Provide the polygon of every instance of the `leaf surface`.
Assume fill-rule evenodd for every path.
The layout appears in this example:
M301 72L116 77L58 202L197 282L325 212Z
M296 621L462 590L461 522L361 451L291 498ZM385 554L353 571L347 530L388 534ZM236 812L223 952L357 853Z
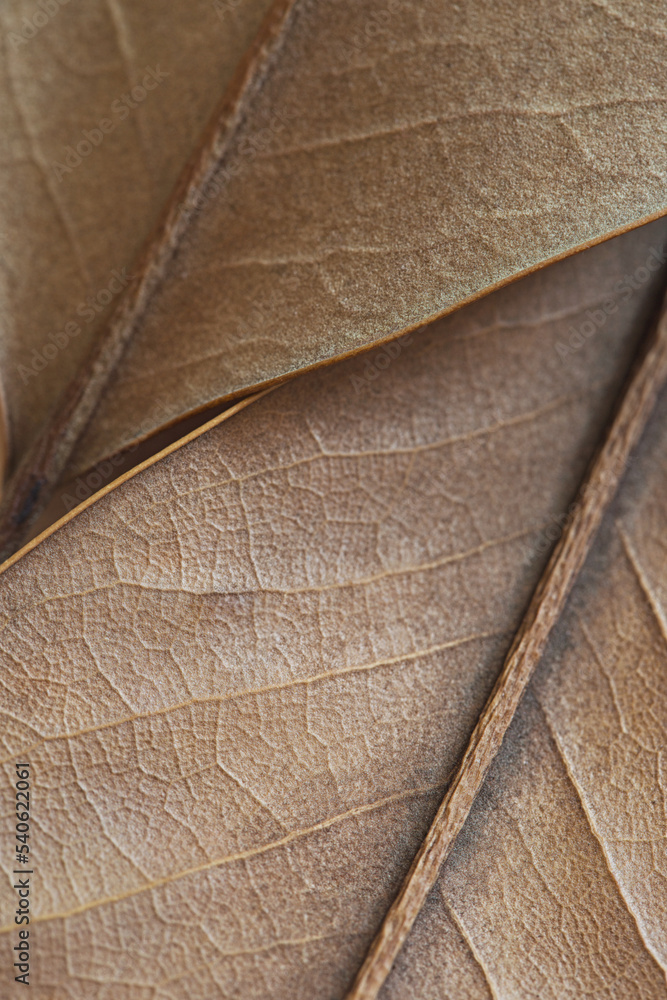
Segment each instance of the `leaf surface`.
M630 20L606 3L583 5L573 1L507 4L429 2L416 7L388 0L295 3L283 41L248 104L244 119L230 142L155 296L136 318L133 341L75 458L78 472L133 441L157 384L173 420L208 404L398 334L532 268L666 210L664 119L664 21L655 5L643 2Z
M91 997L342 997L406 871L484 704L550 547L549 528L569 503L609 412L659 286L659 273L626 297L619 290L603 327L563 358L559 348L614 291L614 261L633 273L665 235L662 221L524 279L415 335L390 365L377 366L381 354L359 357L294 381L155 463L78 514L7 568L0 580L3 766L11 777L17 756L29 755L34 772L40 880L34 924L36 996ZM446 917L450 965L469 996L486 996L488 974L464 922ZM618 897L601 886L576 941L584 957L602 949L597 920L627 929ZM550 805L563 783L554 763L533 791ZM642 953L642 995L658 996L655 962ZM2 808L1 851L11 845L8 809ZM10 881L0 887L2 914L13 912Z
M524 703L465 829L380 996L385 1000L410 995L431 1000L543 997L650 998L654 1000L667 996L664 970L647 947L632 911L618 887L615 871L596 836L540 704L530 693ZM477 979L473 988L456 982L472 963L451 955L447 938L457 932L466 943L476 965ZM634 884L647 900L651 892L633 878ZM453 978L444 977L449 962L455 965ZM595 783L602 783L602 773L596 769Z
M177 179L264 13L269 0L246 0L241 4L220 4L222 18L209 0L195 0L186 6L149 0L137 5L116 0L89 0L85 3L46 3L49 12L24 1L0 6L4 50L0 72L0 119L3 142L0 194L2 199L0 269L0 358L14 461L22 456L90 348L132 273L134 260L155 224ZM151 69L156 72L147 89L140 87ZM102 119L112 124L109 133L100 130Z
M305 0L275 0L200 145L200 154L166 206L160 225L103 334L64 394L52 422L24 458L8 491L0 531L0 551L15 551L58 481L67 481L170 424L311 367L391 339L533 269L664 213L665 144L662 138L665 76L660 71L664 36L658 11L647 2L636 21L603 4L527 2L511 8L435 1L416 9L388 0L326 4Z
M665 997L666 993L665 789L664 754L667 705L664 680L666 579L662 554L666 527L664 454L667 408L663 399L616 502L609 513L596 546L501 753L465 829L380 996L385 1000L407 994L430 999L479 996L475 986L459 986L447 973L462 977L467 965L451 950L447 939L458 932L471 949L491 997Z

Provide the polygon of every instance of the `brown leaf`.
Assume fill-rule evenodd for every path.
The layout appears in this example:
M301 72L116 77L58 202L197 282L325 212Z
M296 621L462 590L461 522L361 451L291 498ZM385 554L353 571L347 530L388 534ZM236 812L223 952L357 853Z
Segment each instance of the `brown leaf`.
M664 30L647 3L633 22L603 4L584 7L572 0L537 4L529 0L508 7L476 2L463 5L435 0L414 6L393 0L339 0L333 3L296 3L284 41L231 142L156 295L138 319L131 346L73 463L77 473L132 442L146 417L146 404L159 384L172 420L208 404L400 333L530 269L665 210L664 75L655 70L663 62Z
M618 500L612 510L532 687L465 829L381 995L384 1000L410 995L419 998L534 996L665 997L666 941L664 748L667 708L664 669L666 643L664 545L666 527L664 450L667 409L664 398ZM450 953L449 938L463 937L473 958ZM467 975L476 984L459 989L445 974L453 963L452 977Z
M0 177L3 210L0 231L2 246L1 293L3 386L7 395L14 460L20 458L36 436L68 381L72 378L109 315L109 300L116 303L132 272L134 259L155 224L172 188L261 19L269 0L245 0L217 13L210 0L195 0L185 6L148 0L136 5L118 0L89 0L84 4L52 0L41 6L22 1L3 6L0 16L5 49L0 70L0 117L6 147Z
M637 924L638 910L629 905L588 816L539 703L529 694L465 830L382 993L382 1000L413 996L421 1000L473 1000L502 997L559 998L590 995L601 998L666 998L665 967L654 957ZM662 886L641 886L636 874L632 881L648 905L660 908L665 895ZM448 935L466 943L467 955L456 958L452 980L441 975L453 957L448 954ZM466 975L475 983L458 989L456 979ZM594 701L588 711L602 723ZM595 770L598 784L607 769Z
M33 846L40 874L33 910L34 988L37 997L164 998L343 996L418 847L485 702L546 558L554 525L574 494L632 357L660 283L657 275L627 296L617 288L602 328L562 348L602 307L619 272L633 274L666 236L662 221L535 274L422 331L389 363L381 350L300 378L177 448L69 519L5 569L0 585L4 769L11 780L17 759L30 757L35 817ZM522 894L531 900L550 864L570 897L526 924L521 913L501 927L521 961L504 963L508 995L531 995L536 967L545 969L541 995L576 995L601 982L600 992L659 997L664 984L602 862L538 709L526 702L520 767L498 759L491 779L509 782L507 797L480 801L465 834L480 890L471 875L465 914L431 906L451 948L447 958L460 996L489 996L477 933L482 917L486 872L508 856L495 884L523 864ZM559 831L576 847L561 866L535 816L555 808ZM12 814L1 809L0 856L7 872L13 869ZM13 932L14 893L7 879L0 890L5 934ZM577 953L573 977L557 948L562 940ZM486 863L473 839L503 848ZM525 843L514 834L525 813Z
M432 2L415 7L388 0L322 3L275 0L266 29L224 103L217 128L206 130L199 167L178 186L160 231L96 353L64 397L59 412L11 488L2 544L36 512L74 450L65 478L71 478L152 431L216 401L232 399L301 370L394 337L532 269L665 212L665 146L661 135L665 97L662 21L648 2L632 18L605 4L523 2L512 7ZM86 437L76 445L99 398L103 400ZM120 355L131 339L130 349L117 371Z
M479 794L490 768L515 717L530 680L563 613L573 586L585 563L602 522L667 379L667 299L657 323L634 366L604 440L591 463L575 501L568 508L560 538L534 592L490 696L470 738L468 745L410 870L349 993L348 1000L373 1000L377 997L422 908L469 817L471 806Z

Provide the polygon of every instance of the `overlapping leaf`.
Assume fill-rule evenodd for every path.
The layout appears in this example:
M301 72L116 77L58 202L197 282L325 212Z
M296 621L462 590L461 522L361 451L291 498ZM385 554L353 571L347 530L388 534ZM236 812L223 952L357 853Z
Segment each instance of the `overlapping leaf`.
M664 15L653 3L470 4L276 0L223 103L217 103L269 0L218 0L181 10L48 1L3 8L5 121L2 371L15 457L24 459L2 528L5 546L51 488L101 392L101 405L64 473L71 476L189 412L372 346L374 351L302 377L223 420L89 505L6 567L0 581L0 748L8 777L17 759L31 759L35 878L31 929L32 991L41 1000L149 1000L343 997L401 884L488 696L555 538L568 523L570 502L664 284L667 228L659 221L539 272L417 332L391 340L517 276L665 211ZM663 997L667 994L664 711L663 405L454 851L381 992L383 998ZM107 324L127 269L162 211L163 222L115 319ZM0 810L0 864L13 870L13 799ZM10 876L0 885L0 939L11 949L14 892ZM216 104L220 110L174 196L168 193ZM31 455L39 425L76 369L47 435ZM79 368L90 345L116 345Z
M568 505L628 364L660 276L625 295L614 283L635 272L665 236L662 222L541 272L416 335L393 359L383 351L314 373L278 390L144 471L83 511L4 571L0 585L4 765L10 773L17 754L32 761L40 880L33 925L36 997L283 997L342 996L408 865L486 697L550 546L551 529ZM584 954L600 947L597 921L618 917L619 903L601 888L576 944ZM486 987L467 943L450 921L448 932L462 958L460 978ZM534 788L551 802L560 777L548 770ZM588 325L606 302L616 306L590 336ZM11 889L4 882L1 911L11 913ZM649 960L643 981L653 990L655 969ZM11 844L5 808L2 850Z
M2 384L7 397L14 460L21 457L86 354L132 272L133 261L147 237L262 16L269 0L246 0L241 4L197 0L184 6L149 0L140 4L95 0L83 4L54 0L41 5L20 1L0 5L4 49L0 74L0 113L3 138L0 294Z
M421 998L534 997L667 997L665 806L666 649L664 542L667 525L664 506L664 452L667 411L664 402L598 541L593 558L581 579L527 699L460 840L382 993L383 1000L410 995Z
M657 8L643 2L630 18L610 4L534 3L504 4L432 2L412 6L388 0L315 2L296 2L281 44L249 97L242 120L225 152L157 293L137 321L132 346L75 457L71 474L92 467L99 459L137 439L137 427L156 426L215 401L389 337L550 259L665 210L664 26ZM163 406L158 419L150 413L157 394Z

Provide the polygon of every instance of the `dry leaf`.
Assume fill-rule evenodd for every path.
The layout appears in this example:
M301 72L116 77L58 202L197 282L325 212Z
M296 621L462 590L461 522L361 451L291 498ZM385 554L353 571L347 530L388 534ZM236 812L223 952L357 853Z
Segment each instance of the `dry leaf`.
M75 459L71 472L79 472L135 440L157 385L171 419L327 359L356 350L421 323L526 270L665 211L664 20L652 4L642 3L629 18L609 4L523 2L497 6L479 2L457 4L438 0L412 5L389 0L296 3L282 42L249 103L151 304L137 318L132 344Z
M134 5L117 0L86 0L85 4L48 0L40 5L22 1L0 6L4 48L0 78L0 118L3 140L0 294L0 356L15 460L21 457L80 364L132 274L134 260L157 219L181 171L261 19L269 0L246 0L239 4L193 0L186 7L149 0Z
M101 341L63 397L54 418L18 470L5 506L0 549L10 551L63 473L66 480L186 414L400 334L524 272L664 213L665 144L662 138L664 92L662 20L652 4L644 3L631 18L607 4L521 2L509 8L437 1L414 7L391 0L340 0L331 4L275 0L219 111L218 122L206 130L199 159L179 182L159 228Z
M40 874L30 935L35 944L32 987L37 998L170 998L343 996L415 853L491 687L552 543L552 529L569 503L620 386L658 288L659 275L628 296L613 285L666 239L662 221L533 275L420 332L383 371L379 351L298 379L212 428L82 510L5 570L0 581L4 769L11 780L17 759L30 757L35 805L34 849ZM555 903L531 938L532 962L510 970L523 997L534 989L534 962L548 970L554 995L573 995L566 967L556 959L557 933L576 943L582 984L595 972L607 983L628 955L643 963L627 981L640 992L616 995L662 996L655 964L639 947L635 930L602 866L537 711L527 702L522 770L498 760L495 771L509 781L510 817L564 801L560 827L581 837L569 866L581 863L593 887L580 920L580 895L572 894L574 938ZM448 909L438 913L459 997L489 995L464 916L452 917ZM611 293L617 308L596 333L563 350ZM11 813L2 808L2 865L13 870ZM15 908L10 880L0 889L3 914ZM526 949L518 930L507 948ZM600 970L592 957L604 950L608 963ZM475 837L482 800L466 837ZM536 844L550 856L539 828ZM628 932L619 958L616 938Z
M666 529L664 452L667 409L664 399L617 502L609 514L599 540L527 699L467 825L381 996L386 1000L408 995L431 1000L466 997L666 997L667 959L665 876L667 872L664 757L667 710L664 670L666 644L664 546Z
M54 484L213 401L244 400L79 507L3 565L0 586L2 808L0 812L0 934L9 971L24 969L28 925L30 984L38 1000L401 999L667 998L664 712L663 436L667 412L664 398L636 457L633 450L667 375L667 311L653 330L667 271L667 219L568 257L577 250L665 213L664 13L653 3L590 2L401 5L395 0L216 0L186 9L42 0L3 9L6 216L2 354L16 469L0 525L1 546L14 545ZM77 336L57 332L91 293L103 307ZM11 381L23 350L42 357L48 339L57 349L39 372ZM143 94L117 123L113 102L135 85ZM115 268L122 288L101 300L99 281ZM21 795L30 778L30 837L23 836ZM246 394L299 372L302 376L268 394ZM61 483L53 510L77 501ZM8 974L0 997L22 995Z
M637 923L638 910L629 903L591 823L539 703L528 695L464 832L381 995L383 1000L413 996L419 1000L492 1000L496 998L557 998L591 996L597 998L666 998L665 968L647 944ZM663 886L639 887L636 875L633 880L646 905L661 910L665 899ZM594 782L610 787L602 776L609 773L607 766L596 769ZM596 720L605 725L609 719L595 711Z

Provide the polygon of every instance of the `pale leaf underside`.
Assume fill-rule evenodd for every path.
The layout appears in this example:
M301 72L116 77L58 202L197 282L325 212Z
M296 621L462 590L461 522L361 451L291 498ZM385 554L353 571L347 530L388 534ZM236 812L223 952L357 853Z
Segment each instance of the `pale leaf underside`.
M653 329L647 335L615 408L614 415L576 496L560 526L560 537L530 601L491 694L469 740L468 745L406 879L348 995L348 1000L375 1000L458 837L520 705L533 674L564 611L572 589L591 550L597 534L667 380L667 297L663 302Z
M638 342L661 277L626 297L615 290L616 311L564 361L557 348L608 296L619 273L636 270L665 232L658 223L526 279L421 332L375 380L366 381L368 358L353 359L283 387L151 466L81 512L6 569L0 581L3 766L10 777L17 758L28 754L34 771L40 882L31 932L35 940L34 995L105 999L343 996L426 831L491 688L545 561L554 520L568 508ZM657 936L662 887L659 881L634 882L635 900L617 871L634 848L606 849L604 836L621 845L628 830L596 820L595 772L581 754L576 692L571 704L557 669L525 706L429 906L418 922L393 976L412 976L416 995L432 1000L439 959L429 952L447 942L442 996L665 996ZM2 807L2 866L11 871L9 809ZM659 605L659 559L643 570L652 597ZM628 800L628 823L639 842L639 805ZM658 764L633 782L650 796ZM0 886L2 914L13 912L10 882ZM398 979L384 987L402 996Z
M231 84L229 114L221 112L218 131L206 129L201 160L208 165L212 148L219 158L213 172L201 170L195 187L179 184L162 218L169 219L138 266L139 274L97 342L96 355L71 383L48 430L12 487L1 542L37 510L61 473L66 480L184 415L400 334L522 273L664 212L665 145L662 132L665 99L663 21L653 4L643 3L631 19L608 4L524 3L507 6L433 0L415 7L388 0L275 1L266 23L272 44L254 43L260 55L237 94ZM70 180L83 183L85 163Z
M6 778L0 794L0 941L14 944L13 776L16 760L31 760L36 883L31 927L32 991L37 1000L304 1000L345 997L410 869L480 718L545 566L664 284L665 221L658 221L503 288L383 351L376 345L555 258L665 212L664 18L655 4L481 3L277 0L221 105L221 95L268 2L231 3L222 18L209 2L174 11L156 32L165 5L107 2L60 9L24 47L9 36L31 4L3 7L2 116L9 141L0 168L4 190L1 347L10 434L40 489L27 445L73 371L91 398L80 408L72 391L50 425L63 453L46 456L58 475L99 397L102 403L64 473L69 476L190 412L374 345L377 350L294 380L157 459L45 535L5 567L0 582L0 755ZM463 1000L525 998L667 999L665 580L664 442L667 408L663 401L480 793L379 994L383 1000ZM139 249L162 211L135 285L109 326L101 316L28 383L6 377ZM78 167L57 181L51 163L154 63L170 74ZM185 212L168 192L215 105L222 109L179 185L190 200ZM90 383L79 360L114 329L119 341Z
M230 6L222 18L210 0L191 0L185 5L143 0L140 4L106 0L62 4L51 17L29 0L0 4L2 55L0 62L0 128L3 152L0 167L0 365L8 406L9 437L15 463L24 454L97 337L121 289L112 272L132 274L134 260L151 230L261 19L269 0L247 0ZM130 91L143 83L147 68L166 74L157 85L134 102ZM80 333L58 340L68 324L76 324ZM99 123L106 118L113 131L101 134ZM148 407L146 415L158 420L161 413ZM77 160L76 148L81 142L84 155ZM143 431L140 417L134 433Z
M152 301L137 322L130 347L74 457L70 472L90 468L101 458L133 441L156 387L173 419L201 406L363 347L415 326L524 271L666 210L665 76L655 68L664 63L664 20L652 4L642 2L633 22L607 4L582 5L574 0L496 4L434 0L414 5L385 0L297 1L282 43L248 105L243 119Z
M459 997L666 997L667 891L665 742L667 729L667 691L664 680L667 643L664 541L667 525L664 454L667 411L664 399L613 508L538 674L464 831L380 996L385 1000L411 995L437 1000ZM455 976L468 976L475 985L459 990L447 973L454 954L448 940L461 934L475 956L456 961Z

